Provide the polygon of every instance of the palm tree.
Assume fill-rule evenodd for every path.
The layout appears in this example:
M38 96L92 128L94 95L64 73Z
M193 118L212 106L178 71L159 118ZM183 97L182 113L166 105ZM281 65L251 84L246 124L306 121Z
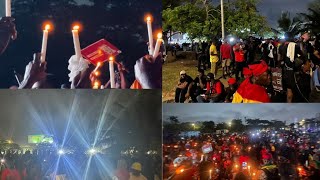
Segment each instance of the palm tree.
M286 32L290 32L292 34L297 35L300 31L301 33L302 26L302 22L300 18L296 16L291 19L290 14L288 11L287 12L283 12L279 20L278 21L278 26L281 31Z
M303 30L308 30L316 34L320 34L320 7L316 8L308 8L309 13L300 13L305 20L305 23L303 23Z

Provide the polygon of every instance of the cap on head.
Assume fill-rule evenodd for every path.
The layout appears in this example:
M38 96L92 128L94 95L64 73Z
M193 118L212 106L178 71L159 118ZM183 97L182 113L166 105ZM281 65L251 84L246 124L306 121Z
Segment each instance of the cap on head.
M265 61L262 60L258 62L250 65L248 65L248 68L244 68L244 73L243 71L244 75L248 75L259 76L266 72L268 70L268 66Z
M138 171L142 171L142 167L140 163L138 162L136 162L132 164L131 168L134 170Z
M185 74L186 74L186 71L182 70L181 72L180 70L180 75Z
M228 84L232 85L236 83L236 81L237 83L236 78L231 78L228 80Z

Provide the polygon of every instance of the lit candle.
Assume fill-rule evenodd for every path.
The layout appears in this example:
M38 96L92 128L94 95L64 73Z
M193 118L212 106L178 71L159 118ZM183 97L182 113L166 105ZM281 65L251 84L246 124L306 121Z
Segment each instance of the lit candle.
M50 27L50 26L48 23L45 27L45 29L43 31L42 47L41 50L41 62L45 62L46 58L47 43L48 39L48 34Z
M153 43L153 38L152 27L151 16L148 16L147 19L147 27L148 31L149 45L149 54L152 55L153 55L154 50Z
M250 174L250 166L249 164L248 168L249 176Z
M73 38L74 47L75 51L75 54L78 60L79 58L80 60L81 54L80 42L79 37L79 30L80 26L79 25L75 25L73 28L72 32Z
M109 65L110 79L111 88L115 88L115 80L114 65L114 58L111 56L109 59Z
M209 175L209 179L211 180L212 178L212 170L210 168Z
M159 33L157 36L158 39L157 40L153 55L154 60L159 54L160 47L162 42L162 33Z
M97 80L96 80L93 85L93 89L99 89L100 85L100 82Z
M11 0L7 0L5 1L6 13L6 17L11 17Z

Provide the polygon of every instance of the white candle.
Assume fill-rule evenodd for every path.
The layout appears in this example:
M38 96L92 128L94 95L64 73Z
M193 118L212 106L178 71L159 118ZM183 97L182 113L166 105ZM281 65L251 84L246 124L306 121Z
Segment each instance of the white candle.
M11 17L11 0L7 0L5 1L6 13L6 17Z
M149 45L149 54L152 55L153 55L154 50L153 41L152 25L151 21L151 17L149 15L147 18L147 27L148 31Z
M48 34L50 27L51 26L47 24L45 27L45 29L43 31L42 47L41 50L41 62L45 62L46 58L47 43L48 39Z
M153 56L154 60L159 54L159 52L162 41L162 34L160 33L156 36L158 37L154 51Z
M73 28L72 32L73 38L74 47L75 51L75 54L78 59L80 59L81 55L81 50L79 36L79 26L77 25L76 24Z
M209 179L211 180L212 176L212 170L210 170Z
M110 79L111 88L115 88L115 80L114 65L114 59L115 58L111 57L109 59L109 65Z

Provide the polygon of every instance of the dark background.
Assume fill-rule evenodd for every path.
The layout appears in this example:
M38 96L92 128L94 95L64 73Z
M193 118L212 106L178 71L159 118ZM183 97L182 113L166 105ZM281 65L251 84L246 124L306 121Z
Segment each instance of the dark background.
M147 47L146 42L148 41L147 28L144 18L147 13L151 13L154 17L153 30L161 29L161 14L162 6L160 0L93 0L87 1L65 0L12 0L12 15L16 20L15 22L18 33L18 37L15 41L11 42L8 48L4 54L0 56L0 88L8 88L13 85L17 85L13 72L14 70L23 76L26 64L33 59L33 53L41 51L42 35L42 23L47 20L54 22L54 30L49 33L47 52L46 56L47 66L47 72L53 74L48 80L58 89L61 84L68 83L68 60L74 54L74 50L71 30L73 21L79 22L84 26L80 33L80 37L81 49L93 43L102 38L104 38L119 48L123 53L116 57L118 61L122 61L131 73L126 75L129 85L134 81L134 71L133 67L137 59L147 54ZM109 78L108 64L102 68L103 76L102 83L106 82Z

